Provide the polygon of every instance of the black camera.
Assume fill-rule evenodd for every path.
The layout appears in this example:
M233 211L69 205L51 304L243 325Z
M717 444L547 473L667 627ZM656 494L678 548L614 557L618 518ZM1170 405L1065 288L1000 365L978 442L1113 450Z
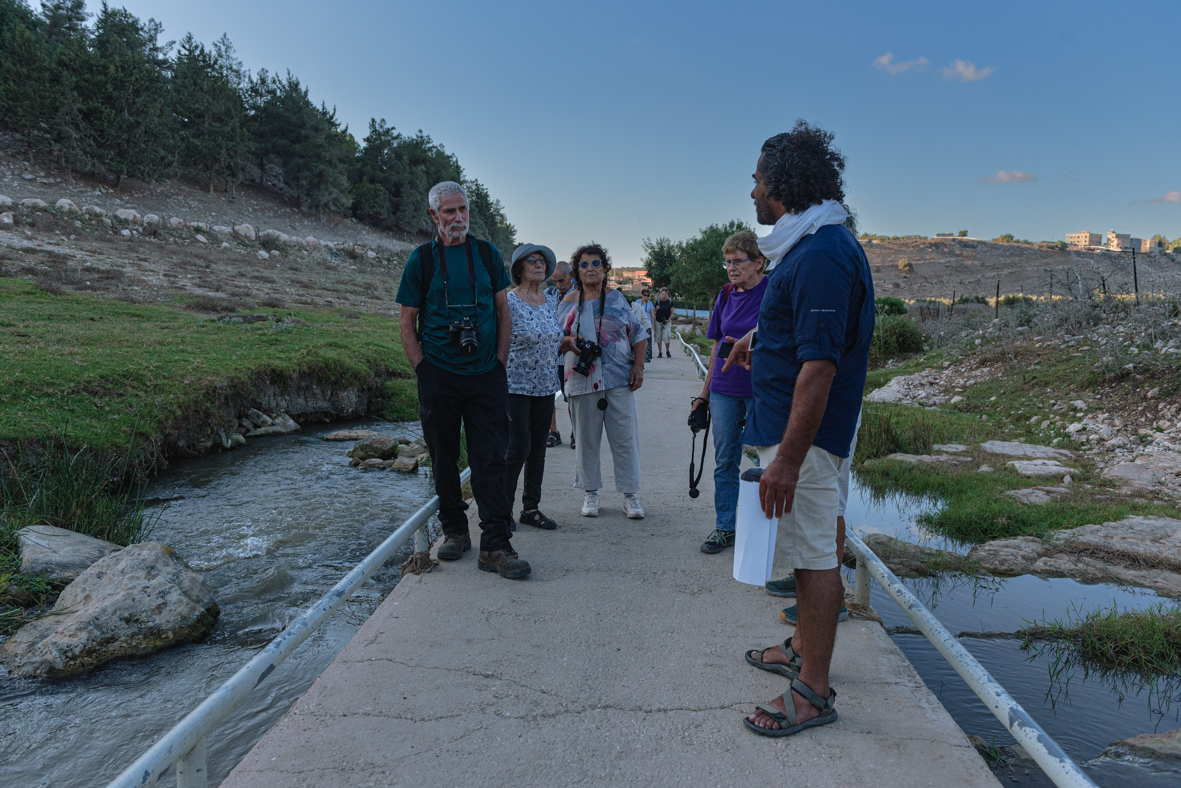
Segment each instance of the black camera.
M464 317L451 321L449 326L450 340L459 344L461 351L465 354L474 354L478 348L478 341L475 320L471 317Z
M602 355L602 350L601 346L594 342L578 337L575 342L579 355L578 359L573 369L576 373L586 376L590 373L593 362Z
M727 359L734 346L734 342L723 341L719 346L716 357L719 359Z
M691 410L688 420L688 425L694 434L707 428L710 422L710 413L708 404L703 401L702 405L695 409Z

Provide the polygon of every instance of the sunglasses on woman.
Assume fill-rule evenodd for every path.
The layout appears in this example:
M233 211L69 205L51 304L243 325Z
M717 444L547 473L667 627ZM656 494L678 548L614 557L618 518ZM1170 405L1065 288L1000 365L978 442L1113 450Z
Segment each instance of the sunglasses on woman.
M584 269L592 267L598 268L602 265L602 261L599 259L593 259L589 260L584 260L579 262L580 268Z

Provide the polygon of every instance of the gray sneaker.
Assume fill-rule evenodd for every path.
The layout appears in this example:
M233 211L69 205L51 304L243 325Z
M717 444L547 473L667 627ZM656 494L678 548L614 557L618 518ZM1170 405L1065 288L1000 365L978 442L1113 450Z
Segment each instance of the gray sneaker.
M719 529L715 529L700 546L701 551L708 554L715 554L720 552L729 547L734 547L736 536L736 531L726 531Z

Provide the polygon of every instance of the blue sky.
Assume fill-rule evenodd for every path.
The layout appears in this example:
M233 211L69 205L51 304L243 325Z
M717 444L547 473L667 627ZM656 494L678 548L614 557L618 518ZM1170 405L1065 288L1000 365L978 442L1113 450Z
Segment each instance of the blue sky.
M169 40L190 32L207 43L227 32L248 69L293 72L363 138L370 117L382 117L403 132L425 131L450 151L503 202L521 240L551 245L561 258L590 238L606 244L619 266L637 264L644 237L686 238L707 224L738 218L754 223L750 178L762 141L803 118L829 129L848 159L846 194L865 231L896 235L969 230L972 235L1054 239L1081 230L1181 237L1181 6L1179 2L806 3L790 2L664 3L360 2L136 0L125 4L135 15L161 20Z

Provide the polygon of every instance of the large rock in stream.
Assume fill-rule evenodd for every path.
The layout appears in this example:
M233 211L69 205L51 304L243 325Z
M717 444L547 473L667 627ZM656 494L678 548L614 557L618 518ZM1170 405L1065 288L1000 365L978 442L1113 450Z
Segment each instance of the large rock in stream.
M96 562L62 591L52 612L18 630L0 649L0 660L13 675L24 677L62 677L85 672L115 659L145 655L185 642L201 640L210 632L220 611L202 577L186 565L172 550L153 541L126 547Z
M1100 756L1130 762L1148 762L1161 761L1168 762L1175 768L1181 764L1181 729L1160 733L1150 733L1119 740L1104 750Z
M356 444L352 450L345 454L350 457L358 464L370 459L389 460L397 458L399 446L410 443L407 439L381 433L376 433Z
M121 549L119 545L62 528L46 525L36 525L20 529L17 533L21 563L21 573L28 576L44 573L48 582L60 586L71 582L97 561Z

